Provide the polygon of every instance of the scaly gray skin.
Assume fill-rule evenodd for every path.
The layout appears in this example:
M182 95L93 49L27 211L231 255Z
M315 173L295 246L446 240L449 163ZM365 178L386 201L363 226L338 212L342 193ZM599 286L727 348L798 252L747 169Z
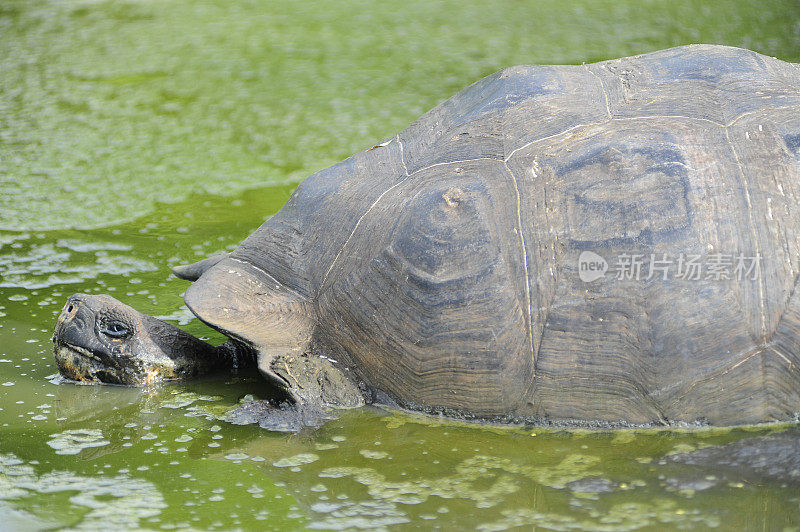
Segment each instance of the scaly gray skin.
M192 378L235 365L252 363L252 357L235 348L231 342L215 347L165 322L139 312L107 295L76 294L69 298L57 321L53 337L56 362L62 375L72 380L125 385L147 385L159 382Z

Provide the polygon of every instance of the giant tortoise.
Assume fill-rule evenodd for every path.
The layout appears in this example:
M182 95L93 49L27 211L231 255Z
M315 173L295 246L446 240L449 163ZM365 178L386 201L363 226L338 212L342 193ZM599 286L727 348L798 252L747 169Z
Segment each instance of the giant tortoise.
M800 66L739 48L692 45L595 64L509 67L469 86L394 136L304 180L284 207L230 253L173 269L177 276L194 282L185 293L186 306L201 320L231 338L217 348L106 296L75 295L68 300L54 330L55 354L62 375L77 380L136 385L186 377L253 359L266 380L265 389L279 390L294 410L379 404L476 420L574 425L744 424L795 419L800 409L800 293L796 290L800 263Z

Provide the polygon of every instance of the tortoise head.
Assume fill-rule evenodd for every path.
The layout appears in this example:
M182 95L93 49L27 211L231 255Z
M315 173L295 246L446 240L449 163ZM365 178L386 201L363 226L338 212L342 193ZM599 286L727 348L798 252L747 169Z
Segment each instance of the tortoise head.
M209 371L222 363L217 348L167 323L139 312L107 295L76 294L69 298L58 318L53 337L55 359L61 375L72 380L127 385L145 385L167 380L182 379Z

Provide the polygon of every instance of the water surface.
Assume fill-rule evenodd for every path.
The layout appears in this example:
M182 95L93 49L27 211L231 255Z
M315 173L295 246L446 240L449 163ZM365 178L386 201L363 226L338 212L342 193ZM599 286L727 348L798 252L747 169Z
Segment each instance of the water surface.
M223 339L191 317L180 296L188 284L170 276L168 267L232 248L286 201L298 179L390 136L455 91L500 68L521 63L581 63L694 42L713 42L747 47L788 60L800 61L800 8L797 3L772 0L761 2L458 2L458 8L430 2L156 2L38 1L4 0L0 5L0 500L1 528L28 530L60 528L247 529L430 527L495 530L533 525L546 529L624 530L673 528L790 529L800 526L798 488L740 471L716 471L673 464L670 454L725 443L786 427L735 430L579 432L473 426L375 409L354 410L316 431L287 436L223 422L225 411L264 392L258 375L228 375L145 390L56 384L49 336L64 299L74 292L105 293L217 342Z

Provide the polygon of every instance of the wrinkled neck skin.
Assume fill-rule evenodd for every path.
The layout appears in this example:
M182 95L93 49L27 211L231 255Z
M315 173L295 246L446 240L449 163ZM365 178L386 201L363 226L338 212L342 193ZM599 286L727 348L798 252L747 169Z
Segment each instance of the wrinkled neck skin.
M230 341L215 347L178 328L150 316L141 313L107 296L76 294L70 298L58 318L53 337L55 359L61 374L70 380L125 385L147 385L161 382L187 379L229 368L242 367L252 363L252 353Z

